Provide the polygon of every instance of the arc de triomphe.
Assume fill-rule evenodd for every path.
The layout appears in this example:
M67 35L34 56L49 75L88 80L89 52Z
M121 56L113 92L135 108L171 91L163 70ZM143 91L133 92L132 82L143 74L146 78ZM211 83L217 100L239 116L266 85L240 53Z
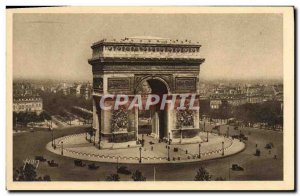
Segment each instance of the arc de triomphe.
M146 98L148 93L160 95L167 94L168 98L174 95L186 95L188 100L192 94L196 94L196 102L199 106L199 83L200 65L205 61L200 56L200 51L201 45L198 43L192 43L188 40L173 40L160 38L146 37L133 37L120 40L110 40L104 39L93 44L91 47L93 51L92 57L88 62L92 65L93 79L93 123L94 135L96 142L100 144L102 148L117 146L123 143L129 146L135 146L137 143L139 130L141 130L143 119L147 111L140 111L137 107L133 110L128 110L120 108L119 110L102 110L99 104L101 98L108 94L122 94L130 97L140 93ZM152 109L148 114L148 118L151 135L155 138L169 141L173 143L199 142L200 139L199 134L199 110L172 110L168 104L164 110ZM115 103L115 98L110 99L106 99L104 103Z

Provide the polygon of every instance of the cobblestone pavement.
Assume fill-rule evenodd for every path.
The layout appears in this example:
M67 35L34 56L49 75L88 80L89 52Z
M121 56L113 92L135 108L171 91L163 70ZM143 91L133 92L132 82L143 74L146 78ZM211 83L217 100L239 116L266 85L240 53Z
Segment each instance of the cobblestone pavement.
M150 136L144 135L145 143L141 150L141 162L150 164L157 163L170 163L193 162L212 159L219 158L235 154L241 151L245 148L245 144L235 139L229 138L212 133L209 134L209 142L206 142L206 133L201 133L200 135L203 141L200 148L200 158L199 155L199 143L191 144L171 144L168 151L168 144L162 142L160 143L155 139ZM75 134L55 139L56 149L51 146L51 142L47 144L46 148L53 153L61 154L63 150L63 156L65 156L85 160L102 162L125 163L139 163L140 159L140 152L139 147L134 147L118 149L99 149L97 145L95 146L87 140L84 133L82 134ZM224 142L224 149L223 151L222 142ZM63 140L63 147L62 149L61 142ZM177 148L177 151L173 150ZM150 144L151 142L155 144Z

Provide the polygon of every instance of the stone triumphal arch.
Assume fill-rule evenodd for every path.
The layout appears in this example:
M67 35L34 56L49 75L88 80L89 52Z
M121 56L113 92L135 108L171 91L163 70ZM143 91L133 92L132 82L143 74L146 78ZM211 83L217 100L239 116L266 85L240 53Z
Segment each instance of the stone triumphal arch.
M167 94L167 99L171 99L172 95L187 95L189 100L191 94L196 94L196 103L199 103L199 81L200 65L205 61L200 56L200 49L201 45L187 40L173 40L160 38L146 37L133 37L120 40L110 40L104 39L91 45L93 52L88 64L92 65L93 79L93 120L94 138L101 148L111 148L115 146L137 146L138 133L147 133L158 139L173 143L199 142L200 139L199 134L199 110L173 110L168 103L165 108L161 110L158 103L149 110L140 110L137 106L132 110L127 110L126 107L115 110L103 110L99 104L102 97L109 94L115 95L120 94L131 97L138 94L145 98L150 94L155 94L161 97ZM105 99L105 103L113 103L116 101L113 97L109 99Z

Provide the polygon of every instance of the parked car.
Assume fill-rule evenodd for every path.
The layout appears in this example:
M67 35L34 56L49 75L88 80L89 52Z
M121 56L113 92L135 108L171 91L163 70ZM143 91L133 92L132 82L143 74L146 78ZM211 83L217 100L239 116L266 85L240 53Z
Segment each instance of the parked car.
M247 138L244 134L240 134L240 136L239 137L243 140L248 140L248 136Z
M90 170L96 170L100 167L94 164L96 163L91 163L93 164L89 164L88 167Z
M126 166L122 166L117 169L117 173L128 175L132 174L130 173L132 172L128 170Z
M260 152L261 153L259 149L256 149L256 151L254 155L256 156L260 156Z
M233 135L231 136L234 140L235 139L248 140L248 136L247 138L244 134L239 134L241 135Z
M74 160L74 162L75 166L82 167L84 167L86 164L83 163L82 160Z
M47 160L42 156L35 156L35 160L42 161L40 162L45 162Z
M237 164L232 164L232 168L230 168L234 171L244 171L244 168L243 168Z
M273 144L271 143L267 143L269 144L266 144L265 148L268 149L272 149L273 148Z
M52 161L47 161L49 166L52 167L58 167L58 163L55 163L54 160L50 160Z

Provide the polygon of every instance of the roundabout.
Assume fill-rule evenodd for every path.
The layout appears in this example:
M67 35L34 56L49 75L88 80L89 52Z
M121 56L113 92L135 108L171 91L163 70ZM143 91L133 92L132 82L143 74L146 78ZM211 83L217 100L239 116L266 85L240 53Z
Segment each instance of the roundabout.
M56 154L76 159L99 162L117 163L146 164L175 163L197 162L225 157L239 153L245 149L245 144L239 140L224 136L225 135L218 135L214 133L209 133L208 142L206 141L207 137L207 133L201 132L200 136L203 142L199 143L185 144L174 144L168 145L168 143L162 142L158 142L158 140L146 135L143 136L145 142L143 147L118 148L110 149L99 149L97 143L96 145L86 137L86 133L68 135L54 140L55 148L52 146L52 142L50 142L46 145L46 149ZM143 137L139 134L140 139Z

